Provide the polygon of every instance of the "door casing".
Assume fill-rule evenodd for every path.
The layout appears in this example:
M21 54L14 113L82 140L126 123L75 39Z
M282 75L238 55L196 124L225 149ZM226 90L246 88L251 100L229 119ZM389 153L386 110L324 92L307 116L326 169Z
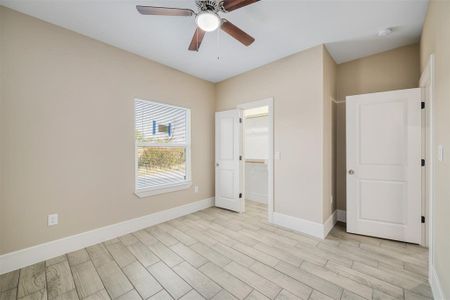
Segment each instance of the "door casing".
M423 123L425 136L424 135L423 141L425 144L425 158L426 160L424 186L425 192L424 194L422 206L425 210L421 213L425 216L426 223L425 221L423 231L427 235L422 237L421 245L425 247L429 247L429 265L430 279L434 260L434 240L433 219L434 189L434 185L436 157L437 148L435 144L434 130L435 126L435 111L433 110L434 104L434 95L435 91L434 82L435 59L434 54L431 54L428 60L426 67L421 75L419 85L422 89L423 100L425 103L425 119Z

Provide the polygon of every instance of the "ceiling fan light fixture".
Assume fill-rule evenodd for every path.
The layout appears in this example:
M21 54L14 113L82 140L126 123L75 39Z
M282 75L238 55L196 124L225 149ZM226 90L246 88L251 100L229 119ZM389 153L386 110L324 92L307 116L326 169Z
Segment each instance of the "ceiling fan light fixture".
M220 17L215 13L211 12L200 12L196 17L196 23L198 27L202 30L206 32L210 32L215 30L219 28L221 21Z

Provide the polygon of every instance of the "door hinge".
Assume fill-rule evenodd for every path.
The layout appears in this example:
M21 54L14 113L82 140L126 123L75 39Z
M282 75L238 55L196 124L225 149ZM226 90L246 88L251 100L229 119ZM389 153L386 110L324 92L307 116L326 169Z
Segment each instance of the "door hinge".
M239 118L239 123L242 123L242 118Z
M242 193L239 193L239 198L242 198Z
M242 155L240 155L239 158L240 161L242 161Z
M421 165L422 167L425 166L425 159L421 159Z
M421 102L421 109L425 109L425 102Z
M425 223L425 216L421 216L421 223Z

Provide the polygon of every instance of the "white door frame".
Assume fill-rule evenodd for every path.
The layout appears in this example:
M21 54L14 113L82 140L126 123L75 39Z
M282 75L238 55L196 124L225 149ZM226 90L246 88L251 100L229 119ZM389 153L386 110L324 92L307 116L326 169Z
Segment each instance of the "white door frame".
M428 83L430 86L430 92L428 96L423 91L423 101L425 101L425 148L426 169L425 188L426 191L423 206L427 208L424 214L426 217L426 223L428 226L426 233L428 236L422 239L421 246L429 246L429 270L431 275L434 259L434 241L433 218L434 214L433 211L434 197L435 159L436 147L434 144L435 139L434 136L435 121L433 108L434 104L434 96L435 90L434 81L435 59L434 54L431 54L424 70L421 75L419 86L423 89Z
M268 106L268 131L269 135L268 150L268 203L268 210L267 208L268 216L268 221L272 223L273 218L274 204L274 199L273 195L274 187L274 175L273 160L274 156L273 152L274 146L274 141L273 118L273 97L257 101L241 104L237 106L237 109L244 110L264 106ZM245 179L245 172L243 176ZM245 183L243 187L245 189Z

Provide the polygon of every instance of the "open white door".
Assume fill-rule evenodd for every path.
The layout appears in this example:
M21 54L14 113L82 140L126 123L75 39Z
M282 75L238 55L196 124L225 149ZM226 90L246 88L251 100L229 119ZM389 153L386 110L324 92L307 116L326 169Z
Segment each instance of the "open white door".
M215 206L239 212L243 212L245 208L244 198L242 194L241 168L240 153L242 145L242 126L240 122L242 118L240 110L229 110L231 111L216 112L215 131L216 161L215 178Z
M421 89L416 89L402 90L354 96L347 97L346 103L347 133L347 228L348 232L420 244L421 235Z

